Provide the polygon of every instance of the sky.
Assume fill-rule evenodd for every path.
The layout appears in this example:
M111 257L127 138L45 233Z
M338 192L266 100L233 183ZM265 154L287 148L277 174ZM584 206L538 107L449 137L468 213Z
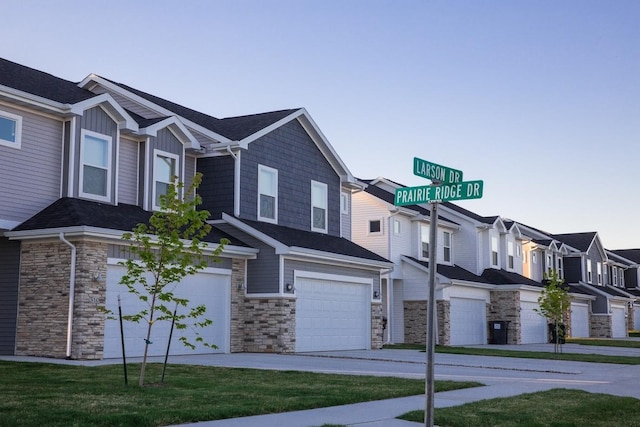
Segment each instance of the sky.
M500 215L556 234L596 231L607 249L640 248L640 1L634 0L486 0L399 0L202 0L109 0L27 0L3 5L3 14L20 19L4 19L0 31L0 57L73 81L80 81L92 72L219 118L301 107L305 108L355 177L366 179L382 176L409 186L427 185L429 180L413 175L413 157L464 171L464 181L484 180L483 198L458 202L462 206L484 216Z

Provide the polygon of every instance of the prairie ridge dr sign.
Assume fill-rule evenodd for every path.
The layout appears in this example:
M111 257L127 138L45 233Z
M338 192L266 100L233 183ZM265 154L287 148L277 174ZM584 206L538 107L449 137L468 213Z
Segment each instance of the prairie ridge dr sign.
M437 186L423 186L398 188L395 190L394 205L399 206L409 205L434 202L482 198L483 189L483 180L461 182L453 184L444 184Z

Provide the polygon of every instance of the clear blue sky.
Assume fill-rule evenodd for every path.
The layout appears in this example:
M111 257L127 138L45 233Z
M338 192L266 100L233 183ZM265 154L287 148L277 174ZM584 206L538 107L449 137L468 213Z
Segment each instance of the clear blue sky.
M412 174L413 156L465 171L465 180L484 179L484 198L459 204L482 215L502 215L554 233L598 231L605 246L610 249L640 247L640 169L640 0L435 1L311 0L143 1L28 0L3 4L3 23L0 27L0 56L76 82L93 72L221 118L287 108L305 107L355 176L367 179L382 176L413 186L429 182Z

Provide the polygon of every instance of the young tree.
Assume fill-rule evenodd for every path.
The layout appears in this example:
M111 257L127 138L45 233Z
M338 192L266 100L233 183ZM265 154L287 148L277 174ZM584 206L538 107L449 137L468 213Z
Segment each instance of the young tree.
M561 329L564 324L564 316L570 308L570 297L567 288L562 286L564 281L558 277L557 272L553 271L545 276L547 283L545 287L542 291L538 301L540 308L534 310L548 320L553 326L555 333L554 352L557 353L560 347Z
M120 263L127 268L126 274L121 278L120 283L127 286L129 292L135 295L147 306L137 314L123 316L123 319L135 322L145 322L147 326L143 359L140 372L139 385L144 385L147 357L153 325L159 321L174 322L178 331L184 330L189 326L201 329L213 323L205 317L206 308L203 304L191 308L187 299L178 297L173 291L176 285L186 276L194 274L208 266L203 253L208 244L201 240L209 233L211 226L205 222L209 216L209 211L195 209L202 201L196 191L202 179L201 174L197 174L187 191L181 196L184 185L174 177L172 184L168 186L166 194L160 196L160 210L155 212L151 217L148 224L138 224L131 233L124 234L123 239L131 244L130 249L133 257ZM211 255L217 257L229 241L222 239ZM207 343L196 330L196 342L209 347L216 348L215 344ZM194 344L184 336L179 338L186 347L195 348ZM184 307L187 311L178 315L174 308Z

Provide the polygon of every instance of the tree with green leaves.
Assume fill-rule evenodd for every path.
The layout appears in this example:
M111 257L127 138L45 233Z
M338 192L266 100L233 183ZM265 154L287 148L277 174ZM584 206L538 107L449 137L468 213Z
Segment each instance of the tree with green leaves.
M211 231L211 226L206 222L210 214L205 210L198 210L197 206L203 202L196 191L202 179L201 174L197 174L188 189L183 193L184 185L174 177L165 194L159 196L160 210L153 213L148 224L138 224L131 233L125 233L122 238L130 244L131 258L119 263L127 268L119 283L126 286L129 292L145 303L145 308L138 313L123 316L124 320L132 321L137 323L145 322L147 326L144 351L139 380L139 386L144 385L147 356L153 327L156 322L163 321L173 322L178 332L191 328L203 328L212 324L211 320L204 317L206 310L205 305L189 306L189 300L177 296L174 291L183 278L203 270L207 265L207 258L204 253L209 244L201 240ZM210 255L215 258L219 256L228 241L223 238ZM217 348L214 344L205 342L196 329L196 342L208 347ZM180 341L189 348L195 348L195 343L189 341L185 336L181 336ZM178 315L178 306L186 310Z
M570 307L570 297L567 288L562 286L564 281L559 278L555 270L544 276L546 283L538 299L539 309L534 310L547 319L553 326L555 333L554 348L554 352L558 354L561 342L561 338L564 338L564 318Z

